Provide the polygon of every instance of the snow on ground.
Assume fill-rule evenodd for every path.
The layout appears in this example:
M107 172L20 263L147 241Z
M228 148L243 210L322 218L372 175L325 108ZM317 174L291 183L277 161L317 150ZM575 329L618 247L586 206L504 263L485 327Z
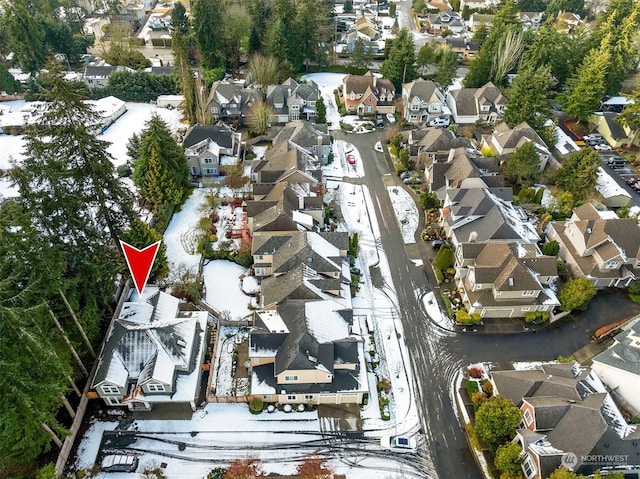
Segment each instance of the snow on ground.
M229 311L233 320L241 319L252 312L247 306L252 302L255 304L254 298L245 294L242 290L241 285L241 276L248 274L247 269L235 263L225 260L213 260L204 265L203 272L205 287L205 301L214 308L221 312L226 310Z
M171 271L175 272L179 265L184 265L192 272L196 274L201 255L197 253L197 248L200 235L201 234L197 228L200 219L208 214L202 208L204 200L205 189L195 189L179 211L174 214L164 234L164 240L167 250L167 255Z
M101 438L104 431L110 431L116 429L119 421L98 421L91 419L92 424L83 436L77 451L77 458L75 464L75 468L76 470L92 468L96 460L96 458L100 449Z
M171 132L175 133L180 125L180 121L182 114L180 110L171 110L164 108L159 108L155 104L141 103L131 103L126 103L127 108L127 112L106 130L99 138L112 143L107 150L114 158L113 165L118 166L125 163L131 159L126 152L126 146L129 139L134 133L138 134L146 128L147 122L151 119L154 114L157 115L166 122Z
M423 298L423 304L428 315L431 320L436 324L445 329L449 330L453 330L453 324L452 320L448 317L447 313L443 311L439 308L439 303L434 297L434 293L429 291Z
M419 212L410 192L401 187L395 186L387 187L389 196L391 199L393 207L405 244L410 244L415 243L415 235L419 222Z
M140 133L146 126L146 122L155 114L159 115L168 125L172 132L176 132L180 125L181 111L158 108L155 104L127 102L127 112L106 130L99 138L112 144L106 150L113 156L113 163L116 167L125 163L131 159L126 152L126 144L133 133ZM5 171L10 167L10 159L18 161L23 159L24 135L8 135L0 133L0 169ZM0 196L7 197L14 197L18 195L18 189L10 186L8 179L0 178ZM12 102L4 102L14 111L19 110L26 102L19 100Z
M301 81L312 80L318 85L326 107L326 119L330 130L336 130L341 129L339 125L341 118L339 114L335 99L334 91L342 84L342 79L347 75L339 73L313 73L301 77Z

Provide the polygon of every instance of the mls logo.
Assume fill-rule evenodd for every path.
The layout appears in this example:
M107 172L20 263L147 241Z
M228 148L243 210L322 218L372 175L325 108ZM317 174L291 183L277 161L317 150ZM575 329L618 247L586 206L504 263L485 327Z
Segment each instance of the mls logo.
M577 465L577 458L576 454L575 454L571 452L563 454L561 461L561 466L562 466L570 470L574 470Z

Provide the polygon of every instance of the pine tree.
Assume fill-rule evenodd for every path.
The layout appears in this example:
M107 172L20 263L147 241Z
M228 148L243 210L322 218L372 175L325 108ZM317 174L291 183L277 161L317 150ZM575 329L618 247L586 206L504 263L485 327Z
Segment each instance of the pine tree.
M138 155L134 164L133 181L140 189L143 195L153 202L155 206L167 204L174 206L180 203L189 184L189 171L184 153L172 136L166 123L159 116L154 116L149 121L146 129L140 134L140 145Z
M392 45L387 59L382 63L380 71L384 77L392 81L398 90L401 88L402 83L409 82L416 78L416 55L413 37L407 29L403 28L399 32Z
M212 69L222 65L222 61L220 54L223 26L222 21L221 2L206 0L194 0L191 4L192 21L194 36L201 58L201 67L208 69Z
M447 49L442 54L438 63L438 67L434 75L433 80L445 87L451 84L456 75L458 63L456 52Z
M504 120L513 127L525 121L537 132L542 131L545 123L552 115L550 104L549 91L553 83L549 67L534 68L529 65L521 69L506 92L508 103L504 113Z
M150 226L138 218L136 218L132 221L130 229L125 233L125 241L135 247L140 249L148 246L158 241L162 240L162 235ZM165 242L161 243L154 262L152 269L150 273L149 280L153 282L167 277L169 273L169 267Z

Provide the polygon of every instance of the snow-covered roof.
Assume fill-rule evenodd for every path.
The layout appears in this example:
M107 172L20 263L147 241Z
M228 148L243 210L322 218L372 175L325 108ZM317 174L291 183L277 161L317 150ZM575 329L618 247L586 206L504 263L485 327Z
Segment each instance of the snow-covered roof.
M344 309L342 305L330 300L323 301L312 301L305 304L305 312L307 327L309 331L318 342L322 343L335 341L349 337L349 330L347 321L337 312Z
M618 196L627 197L630 204L631 200L631 195L626 190L616 183L614 179L600 166L597 171L597 179L596 188L605 199L607 199Z

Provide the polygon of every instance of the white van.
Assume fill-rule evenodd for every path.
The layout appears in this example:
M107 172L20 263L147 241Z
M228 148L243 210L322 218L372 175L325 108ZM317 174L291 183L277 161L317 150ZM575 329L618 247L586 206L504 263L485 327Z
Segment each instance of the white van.
M443 118L439 117L432 120L428 123L429 126L436 127L447 128L450 124L450 119L448 118Z

